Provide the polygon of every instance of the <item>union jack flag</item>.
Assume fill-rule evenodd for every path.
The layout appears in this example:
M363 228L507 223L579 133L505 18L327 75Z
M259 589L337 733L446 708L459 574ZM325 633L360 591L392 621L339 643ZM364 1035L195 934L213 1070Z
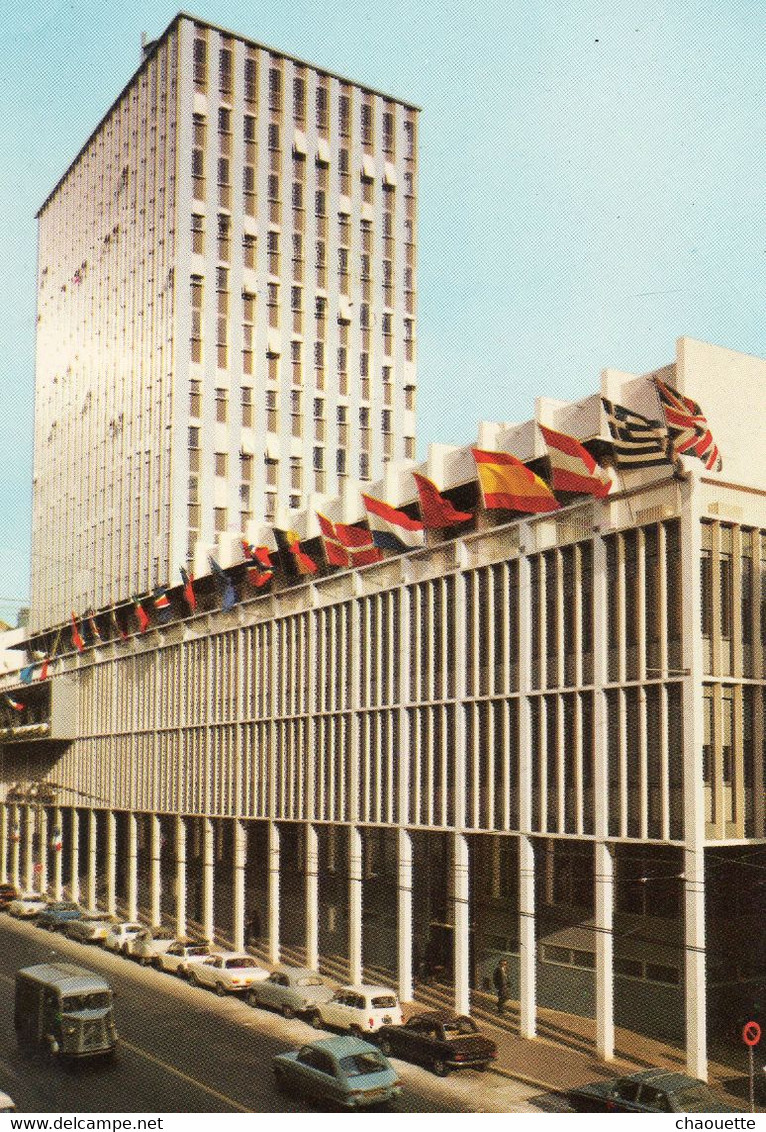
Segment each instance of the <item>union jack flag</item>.
M684 396L672 387L655 377L654 381L659 397L672 443L674 456L687 455L695 456L702 460L708 470L720 471L723 465L719 451L699 404L690 398Z

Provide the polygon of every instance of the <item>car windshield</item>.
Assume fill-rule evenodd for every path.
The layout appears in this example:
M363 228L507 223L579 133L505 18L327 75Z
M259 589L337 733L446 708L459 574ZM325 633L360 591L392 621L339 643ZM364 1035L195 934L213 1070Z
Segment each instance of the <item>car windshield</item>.
M110 1006L110 994L107 990L102 992L93 992L89 994L73 995L66 996L62 1001L62 1011L66 1013L78 1012L79 1011L104 1008Z
M683 1112L710 1112L721 1106L721 1100L711 1090L700 1084L699 1086L691 1086L685 1089L681 1089L675 1092L675 1098Z
M477 1032L477 1028L472 1019L465 1017L460 1017L444 1022L443 1029L445 1034L448 1038L468 1034L473 1034Z
M239 969L252 968L256 967L256 963L252 958L244 956L239 956L226 960L225 965L226 968Z
M380 996L376 996L371 999L372 1008L380 1009L395 1008L398 1003L394 995L382 995Z
M375 1051L359 1053L340 1059L340 1066L347 1077L357 1077L381 1072L386 1070L388 1066L383 1056Z
M324 984L322 979L318 976L311 975L299 978L296 982L296 985L303 987L304 986L323 986Z

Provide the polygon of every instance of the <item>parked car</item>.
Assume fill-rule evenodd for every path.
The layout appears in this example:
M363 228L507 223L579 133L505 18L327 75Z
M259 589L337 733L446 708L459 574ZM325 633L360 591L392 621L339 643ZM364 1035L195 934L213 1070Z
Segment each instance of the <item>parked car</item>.
M446 1076L452 1069L469 1068L484 1070L497 1056L496 1042L481 1033L473 1018L444 1011L415 1014L402 1026L383 1026L378 1032L378 1046L386 1056L392 1055L430 1067L437 1076Z
M709 1113L741 1111L727 1104L725 1100L701 1081L675 1072L658 1069L648 1069L628 1076L591 1083L567 1092L567 1099L571 1108L579 1112L633 1112L656 1113L691 1112Z
M176 940L175 934L169 929L160 926L153 928L146 927L132 938L128 938L123 946L123 953L134 959L142 966L153 964L159 955L168 949Z
M376 1032L382 1025L400 1025L402 1021L402 1012L396 993L389 987L360 984L340 988L329 1001L317 1004L311 1011L310 1020L315 1028L330 1027L347 1030L356 1036Z
M0 1113L8 1113L17 1111L16 1105L10 1096L4 1092L0 1092Z
M297 1014L307 1013L311 1008L319 1003L328 1002L333 996L333 989L315 972L305 968L298 968L281 965L268 978L252 987L247 994L247 1002L252 1007L268 1007L280 1011L285 1018L291 1018Z
M145 926L136 921L118 921L110 925L110 929L104 939L104 947L111 951L129 955L129 942L135 940L139 934L146 930Z
M103 943L113 924L117 922L115 917L98 910L85 910L79 918L68 921L64 928L64 934L70 939L84 943Z
M189 980L192 985L214 989L220 997L230 993L245 992L255 983L268 978L269 972L258 965L250 955L232 952L224 952L210 955L201 962L189 967Z
M47 906L48 901L40 893L26 892L9 902L8 911L11 916L21 919L32 919Z
M78 918L85 910L79 903L71 901L60 901L48 904L44 909L39 912L35 918L36 925L42 929L52 931L61 930L69 920Z
M153 960L153 965L159 970L176 974L182 977L188 977L190 965L201 963L212 953L208 943L174 940L166 950L156 955Z
M373 1046L355 1037L342 1036L313 1042L303 1046L298 1051L280 1054L272 1059L276 1086L283 1091L294 1091L300 1095L334 1103L351 1110L378 1104L389 1104L401 1093L401 1083L396 1072L381 1052Z
M18 899L21 895L20 891L12 884L3 882L0 886L0 912L7 910L9 905L13 900Z

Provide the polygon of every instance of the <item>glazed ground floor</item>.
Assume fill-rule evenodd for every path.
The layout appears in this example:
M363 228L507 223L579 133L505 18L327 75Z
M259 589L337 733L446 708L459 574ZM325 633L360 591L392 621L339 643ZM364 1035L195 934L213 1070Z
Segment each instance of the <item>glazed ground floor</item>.
M762 998L766 980L766 945L757 922L766 874L766 846L717 846L705 851L704 883L689 885L687 851L676 846L367 826L264 821L8 802L0 808L0 877L26 890L39 890L170 926L179 934L199 934L240 948L255 943L273 963L286 956L318 969L326 959L340 960L350 981L387 979L410 1001L417 980L437 979L452 988L456 1010L469 1012L474 989L493 990L496 965L505 959L509 998L518 1004L521 1034L534 1036L538 1005L594 1019L598 1052L605 1058L613 1057L615 1025L686 1046L690 1069L704 1076L707 1033L737 1036L740 1022Z

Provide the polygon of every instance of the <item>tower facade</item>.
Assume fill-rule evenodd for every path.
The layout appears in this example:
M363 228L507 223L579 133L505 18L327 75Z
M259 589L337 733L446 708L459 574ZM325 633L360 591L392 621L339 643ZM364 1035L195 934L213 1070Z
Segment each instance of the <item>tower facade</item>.
M40 209L31 622L36 628L66 620L71 609L104 608L177 578L177 570L229 531L254 539L281 507L304 508L313 493L336 495L346 479L376 480L388 461L414 457L417 108L212 26L179 14L158 40L146 45L141 65Z

